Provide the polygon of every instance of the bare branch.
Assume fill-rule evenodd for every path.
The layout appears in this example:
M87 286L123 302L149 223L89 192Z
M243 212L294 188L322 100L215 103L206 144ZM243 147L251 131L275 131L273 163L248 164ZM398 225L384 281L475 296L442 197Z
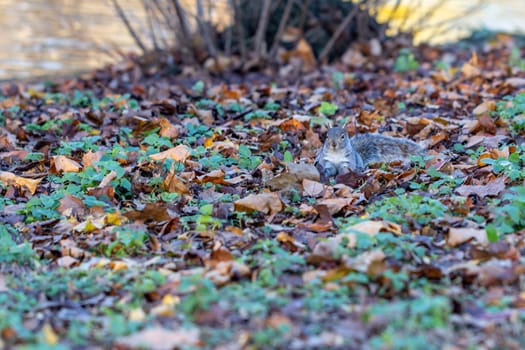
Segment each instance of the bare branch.
M320 62L325 62L327 58L335 43L344 30L349 26L352 20L356 15L359 9L360 3L354 3L354 8L348 13L344 19L340 24L328 42L324 47L320 54L319 59Z
M241 19L239 11L239 5L238 0L230 0L230 5L234 10L234 22L239 39L239 48L241 55L241 60L244 65L247 59L247 51L245 34L243 26L241 22Z
M283 33L289 18L293 4L295 0L288 0L285 6L284 10L283 15L279 24L278 30L274 38L274 40L272 46L270 50L270 57L274 56L277 50L279 44L282 38Z
M178 0L172 0L172 3L175 9L176 16L177 16L181 32L182 43L184 48L188 51L190 60L195 61L194 53L190 39L190 31L188 25L184 16L184 10L180 4Z
M144 9L146 17L146 19L154 49L159 51L159 46L157 40L153 23L153 10L150 5L149 0L143 0L142 2Z
M140 38L131 25L131 24L128 19L124 12L118 3L117 0L112 0L112 2L116 10L118 15L121 19L126 27L129 33L133 38L138 47L142 50L144 54L147 50L145 46Z
M255 54L257 59L261 59L263 55L263 51L265 48L265 35L269 20L271 0L264 0L263 6L260 18L259 17L259 22L255 37Z
M204 16L204 10L202 0L196 0L197 13L196 20L199 27L200 32L203 37L208 52L212 57L216 57L217 51L211 37L208 24L203 20Z

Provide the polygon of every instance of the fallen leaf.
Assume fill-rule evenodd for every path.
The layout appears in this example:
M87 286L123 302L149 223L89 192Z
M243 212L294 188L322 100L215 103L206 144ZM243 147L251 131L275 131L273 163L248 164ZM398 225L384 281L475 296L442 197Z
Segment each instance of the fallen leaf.
M473 194L477 195L480 198L484 198L488 196L498 196L501 192L505 190L505 186L506 178L500 177L490 182L485 185L463 185L457 188L455 192L462 196L466 197Z
M195 328L188 329L186 328L180 328L176 330L170 330L157 326L156 327L148 328L128 336L117 338L116 343L122 346L126 346L134 349L145 348L153 350L172 350L176 348L198 346L199 342L199 330Z
M30 179L18 176L10 172L0 171L0 179L4 184L6 186L10 186L12 185L27 188L32 195L35 194L38 185L42 179Z
M332 215L336 214L342 210L345 207L349 205L353 202L353 198L329 198L323 200L317 201L318 205L325 205L328 209L329 213Z
M283 210L284 206L280 199L278 194L273 192L257 194L251 194L246 197L241 199L234 202L234 207L236 211L242 211L247 212L258 211L267 214L274 215Z
M382 263L386 259L386 255L384 253L381 249L377 249L371 251L365 252L361 254L354 258L348 258L345 263L345 266L353 270L368 273L371 269L372 265L378 263Z
M94 166L95 166L94 163L100 161L103 155L103 151L98 151L94 152L90 150L84 154L82 158L82 162L85 167Z
M319 182L310 180L308 179L303 179L302 186L303 184L303 193L305 196L318 197L322 195L322 194L325 190L325 185Z
M169 159L179 162L184 162L190 155L190 148L184 145L179 145L169 149L165 151L150 155L151 159L159 161Z
M129 219L137 221L146 221L150 220L158 222L170 220L172 218L167 211L167 207L165 203L156 202L158 203L147 203L142 209L136 210L132 210L123 214L123 215Z
M485 101L480 104L474 108L473 113L475 115L480 115L485 114L489 112L494 111L496 108L496 102L494 101L488 100L490 101Z
M486 245L489 243L485 229L465 228L450 228L449 230L447 243L450 246L454 247L473 239L479 243Z
M163 181L163 187L165 191L173 193L184 194L190 194L189 188L188 187L185 182L180 179L177 174L173 173L168 173L164 180Z
M81 199L78 198L69 194L65 194L63 198L60 199L59 203L60 203L57 209L59 213L67 217L70 216L74 216L79 217L84 216L87 212L87 208Z
M320 175L318 169L314 165L310 164L302 163L298 164L292 163L286 163L286 169L283 173L276 176L268 181L267 184L269 187L275 190L280 190L291 187L300 189L302 187L302 183L304 179L315 181L320 181Z
M77 162L65 156L60 155L58 156L53 156L52 159L50 170L50 172L55 173L59 173L66 172L64 173L73 172L79 172L82 168L82 166Z
M79 264L79 262L77 259L70 256L65 256L58 259L57 260L57 264L58 266L66 268L70 268Z

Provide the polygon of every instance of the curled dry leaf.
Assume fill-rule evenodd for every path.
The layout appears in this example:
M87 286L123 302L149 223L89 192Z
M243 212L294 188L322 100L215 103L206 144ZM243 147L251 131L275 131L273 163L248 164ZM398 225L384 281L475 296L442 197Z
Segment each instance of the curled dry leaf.
M462 196L466 197L473 194L477 195L480 198L484 198L488 196L498 196L501 192L505 190L505 186L506 178L500 177L490 182L485 185L463 185L457 188L455 191Z
M242 211L247 212L258 211L267 214L274 215L283 210L284 206L280 199L278 194L273 192L267 192L269 193L255 194L251 194L246 197L241 199L234 202L234 207L236 211Z
M30 179L18 176L10 172L0 171L0 181L6 186L14 186L23 187L27 189L32 195L35 194L38 185L41 181L41 179Z
M489 112L494 111L496 108L496 103L497 102L493 101L488 100L490 101L485 101L478 105L473 111L474 115L480 115L485 114Z
M139 221L146 221L148 220L157 221L157 222L170 220L171 218L164 203L147 203L142 209L138 210L133 210L122 214L129 219Z
M402 231L401 230L401 226L397 224L386 221L376 221L368 220L356 224L346 228L345 232L351 232L356 231L367 234L373 236L380 232L388 232L392 233L396 235L401 235Z
M175 173L173 173L169 172L163 181L163 187L165 191L174 193L183 194L190 194L189 188L188 187L185 182L180 179Z
M82 158L82 162L85 167L94 166L95 166L94 163L98 161L102 158L103 153L102 151L98 151L94 152L90 150L84 154Z
M134 334L117 339L116 343L133 349L146 348L153 350L171 350L177 348L197 346L199 343L199 330L195 328L189 329L168 330L157 325L156 327L145 329Z
M322 200L318 201L318 205L324 205L328 208L328 212L332 215L334 215L341 211L343 208L349 205L353 202L353 198L329 198Z
M354 258L350 258L345 261L345 266L356 271L365 272L365 273L369 272L374 264L381 263L386 259L385 253L380 249L369 251L361 254Z
M325 185L319 182L310 180L308 179L303 179L303 193L305 196L318 197L322 195L325 190Z
M150 155L150 158L154 160L160 161L164 160L169 159L179 162L184 162L189 156L191 152L189 147L184 145L179 145L169 149L165 151Z
M79 264L79 262L77 259L70 256L64 256L58 259L57 258L57 262L58 266L66 268L70 268Z
M53 156L52 159L50 170L51 173L59 173L66 172L64 173L73 172L79 172L83 167L77 162L65 156L60 155L58 156Z
M474 240L481 244L486 245L489 243L485 229L465 228L450 228L447 242L449 246L457 246L473 239Z
M320 174L318 170L314 165L310 164L302 163L298 164L292 163L286 163L286 170L282 173L269 180L267 184L270 188L274 189L279 190L292 187L300 189L302 185L303 180L308 179L306 180L319 181L320 179Z

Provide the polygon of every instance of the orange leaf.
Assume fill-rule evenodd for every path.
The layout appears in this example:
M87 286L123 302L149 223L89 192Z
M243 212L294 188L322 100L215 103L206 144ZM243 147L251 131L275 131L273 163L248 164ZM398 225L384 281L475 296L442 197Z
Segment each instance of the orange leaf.
M175 161L182 162L183 162L189 157L190 153L190 148L184 145L179 145L177 146L169 149L165 151L150 155L150 158L154 160L162 160L171 159Z
M53 172L51 173L74 172L79 172L82 168L82 166L77 162L65 156L60 155L58 156L53 156L52 159L51 169L54 169L49 171Z
M28 179L14 174L10 172L0 171L0 181L4 183L4 185L8 186L13 185L27 188L31 194L34 194L38 185L41 181L41 179Z

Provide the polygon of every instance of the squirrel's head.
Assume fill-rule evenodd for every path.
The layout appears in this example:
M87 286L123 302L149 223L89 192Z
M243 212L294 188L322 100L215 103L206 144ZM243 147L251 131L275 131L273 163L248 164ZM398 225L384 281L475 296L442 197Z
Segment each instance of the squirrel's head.
M338 127L333 127L328 131L325 143L328 145L329 149L336 150L340 149L344 149L346 147L348 135L346 131L342 128Z

